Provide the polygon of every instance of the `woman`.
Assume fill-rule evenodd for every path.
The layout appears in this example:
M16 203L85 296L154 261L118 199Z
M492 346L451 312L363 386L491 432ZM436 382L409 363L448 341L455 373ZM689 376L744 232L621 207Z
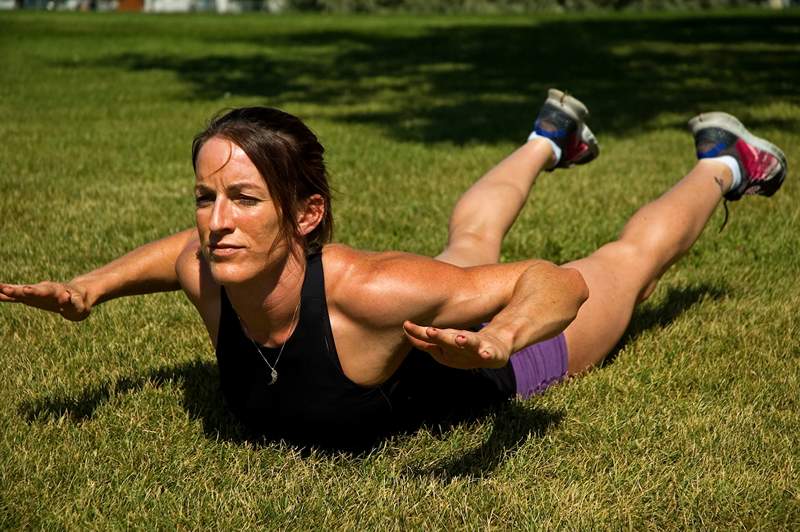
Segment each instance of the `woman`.
M447 248L435 259L400 253L370 253L328 243L333 227L322 145L300 119L271 108L239 108L215 119L193 142L197 228L142 247L99 269L64 284L0 285L0 301L24 303L60 313L68 319L83 320L95 304L120 296L181 288L198 310L216 349L224 398L231 411L252 431L325 446L360 446L389 431L423 420L473 410L516 395L529 396L569 375L578 375L602 360L625 332L635 305L650 295L660 275L692 246L721 199L736 200L748 193L773 194L785 178L786 160L778 148L751 135L734 117L720 113L704 114L690 121L700 160L693 170L663 196L637 211L618 238L587 257L559 267L539 260L497 265L502 239L516 218L540 172L591 162L598 154L597 142L584 122L589 113L581 101L551 89L528 141L473 185L458 202L451 217Z

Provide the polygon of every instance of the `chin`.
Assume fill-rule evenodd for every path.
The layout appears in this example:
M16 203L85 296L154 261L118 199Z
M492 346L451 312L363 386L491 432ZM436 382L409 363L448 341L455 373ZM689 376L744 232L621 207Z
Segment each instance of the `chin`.
M211 276L215 283L222 285L233 285L242 283L252 279L255 276L253 272L245 271L241 266L222 262L210 262L209 267Z

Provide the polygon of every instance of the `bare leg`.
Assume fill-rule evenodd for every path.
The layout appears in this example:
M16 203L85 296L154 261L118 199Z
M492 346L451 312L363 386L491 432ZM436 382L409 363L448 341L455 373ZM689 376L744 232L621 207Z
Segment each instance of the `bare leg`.
M686 253L699 236L721 199L723 191L727 191L731 184L731 171L724 165L712 159L699 162L691 172L661 197L643 207L628 221L618 240L605 245L588 257L563 265L580 270L589 288L590 296L565 332L568 349L568 371L570 375L581 373L602 361L619 340L629 324L635 305L650 296L660 276L675 262Z
M470 266L498 262L503 238L516 219L527 199L534 182L541 171L555 162L549 142L543 139L535 139L524 144L487 173L466 191L457 203L450 218L448 244L437 259L460 266Z

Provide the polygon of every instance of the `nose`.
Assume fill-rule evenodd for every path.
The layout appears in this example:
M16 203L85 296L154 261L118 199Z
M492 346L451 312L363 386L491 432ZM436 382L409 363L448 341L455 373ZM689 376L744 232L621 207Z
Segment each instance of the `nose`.
M215 200L212 210L211 217L209 224L209 231L216 233L220 233L231 232L233 229L233 219L230 201L220 194Z

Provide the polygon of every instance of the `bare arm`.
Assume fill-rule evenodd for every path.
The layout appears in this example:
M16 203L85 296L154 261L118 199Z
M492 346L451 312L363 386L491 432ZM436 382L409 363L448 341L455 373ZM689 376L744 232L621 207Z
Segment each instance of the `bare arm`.
M581 305L588 297L588 290L579 272L540 261L525 261L528 266L517 279L507 303L484 328L476 332L456 328L448 329L421 326L409 321L404 323L404 329L413 345L430 353L443 364L462 368L479 367L501 367L507 363L511 354L529 345L552 337L563 331L576 316Z
M340 266L335 276L340 281L331 289L334 305L354 323L359 323L364 339L382 334L391 339L402 323L408 342L427 351L442 364L463 368L504 366L514 351L558 334L574 319L588 292L581 275L575 270L559 267L545 261L533 260L507 264L461 268L424 257L398 253L368 254L345 249L335 252ZM488 321L488 325L476 333L466 328Z
M66 283L48 281L28 285L0 284L0 302L15 302L58 313L69 320L78 321L87 318L94 305L123 296L175 290L180 289L175 267L178 256L196 237L196 229L188 229L179 233L142 246L115 260L97 269L77 277Z

